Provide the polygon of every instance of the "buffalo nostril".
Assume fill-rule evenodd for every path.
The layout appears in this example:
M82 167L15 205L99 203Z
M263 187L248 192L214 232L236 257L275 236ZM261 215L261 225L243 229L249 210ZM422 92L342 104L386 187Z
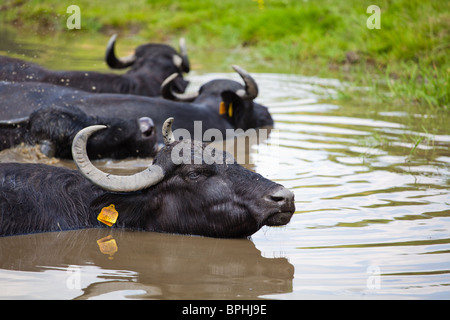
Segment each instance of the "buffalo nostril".
M147 137L151 136L153 132L154 128L154 123L152 119L147 117L142 117L138 119L139 128L142 134Z
M271 194L266 196L266 198L267 200L281 204L292 202L294 199L294 194L289 190L283 187Z
M279 202L285 200L285 198L277 196L269 196L270 200L277 202Z
M141 133L146 137L150 137L153 133L154 127L152 127L147 130Z

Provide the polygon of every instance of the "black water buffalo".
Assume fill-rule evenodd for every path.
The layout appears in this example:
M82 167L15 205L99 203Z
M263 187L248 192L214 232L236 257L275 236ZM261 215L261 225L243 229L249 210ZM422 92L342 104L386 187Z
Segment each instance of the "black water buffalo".
M91 116L130 118L148 117L153 120L157 129L162 127L163 122L169 117L178 117L174 129L183 128L187 130L193 139L196 131L200 132L202 138L205 131L213 128L221 131L222 137L226 137L226 130L239 128L245 130L273 124L272 118L266 107L256 104L248 96L255 93L256 83L246 71L239 68L240 73L246 84L245 86L234 81L213 81L204 85L195 102L182 102L156 98L131 95L111 94L94 94L63 87L40 83L16 83L0 82L0 120L27 117L33 110L42 106L63 105L74 105ZM227 111L221 114L218 108L220 104L227 107ZM195 128L195 121L201 121L201 128ZM252 88L253 92L247 93L246 88ZM158 136L159 142L162 142L162 137Z
M0 164L0 235L4 236L31 233L97 227L105 226L97 218L109 222L114 227L150 231L200 235L214 237L248 237L265 225L272 226L284 225L289 222L295 210L293 193L282 186L246 169L235 162L230 155L196 141L172 141L170 127L172 119L168 119L163 129L166 146L159 151L151 165L143 171L130 176L119 176L105 173L93 166L86 153L85 146L89 136L105 126L94 126L83 129L74 139L72 152L79 171L37 164ZM116 217L101 216L112 204L116 212ZM208 164L207 157L224 160Z
M247 71L238 66L232 65L233 69L244 79L245 87L236 81L225 79L218 79L210 81L200 87L197 92L189 93L178 93L176 81L179 79L179 75L175 73L170 76L163 82L161 90L163 98L179 101L194 103L211 109L225 116L231 114L235 111L244 110L251 110L252 116L251 122L246 125L249 127L273 126L273 120L268 110L268 108L253 101L258 96L258 87L256 82ZM234 94L228 94L225 98L223 92L230 91Z
M132 94L148 96L159 96L162 82L170 75L174 73L179 75L176 81L174 91L183 93L188 83L183 79L182 72L189 72L190 67L185 47L184 40L180 41L180 53L168 45L160 44L148 44L137 47L133 55L123 58L117 58L114 51L116 34L109 41L106 52L106 62L111 68L120 69L130 67L131 69L125 74L104 73L87 71L52 71L32 63L26 62L22 60L4 56L0 56L0 80L14 82L21 82L25 81L42 82L71 87L90 92L101 93L115 93Z
M100 133L90 140L87 147L88 153L92 159L107 158L121 159L128 157L151 157L156 154L157 146L157 136L152 119L147 117L143 117L136 119L124 119L88 116L77 107L69 106L53 106L49 107L42 107L32 112L29 117L12 120L0 120L0 151L23 143L29 145L40 144L42 152L49 157L72 158L71 149L72 142L77 132L85 127L97 124L107 125L108 129Z

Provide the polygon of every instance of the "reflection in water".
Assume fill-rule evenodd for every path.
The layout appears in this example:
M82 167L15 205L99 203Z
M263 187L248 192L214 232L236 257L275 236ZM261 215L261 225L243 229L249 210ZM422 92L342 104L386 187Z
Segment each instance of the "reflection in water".
M118 251L118 249L116 241L112 236L113 235L109 235L107 236L102 238L96 241L99 247L101 253L109 255L109 259L113 259L113 255Z
M0 269L28 272L14 274L15 278L31 279L30 286L40 278L34 273L59 270L61 281L44 284L48 290L63 296L68 295L77 299L101 298L122 291L126 294L139 290L139 296L132 295L133 298L174 299L240 299L257 298L262 295L291 292L294 268L286 258L265 258L249 239L229 240L153 233L98 229L83 230L37 234L0 238ZM3 287L0 297L12 297L15 289L13 284L9 289ZM75 276L79 277L80 286L77 290L68 284ZM32 298L47 298L42 291L42 295Z

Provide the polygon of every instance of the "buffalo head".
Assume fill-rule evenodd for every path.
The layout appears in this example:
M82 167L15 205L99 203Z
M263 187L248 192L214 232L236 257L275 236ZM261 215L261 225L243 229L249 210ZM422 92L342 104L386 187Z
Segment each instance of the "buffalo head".
M244 82L244 86L236 81L225 79L218 79L210 81L201 86L197 92L180 94L176 92L176 84L173 82L179 78L178 74L173 74L164 81L161 87L161 93L164 98L181 101L189 101L195 103L204 105L215 110L221 114L236 128L247 129L273 125L273 120L269 112L267 107L253 101L258 95L258 85L252 76L246 70L234 64L232 68L240 75Z
M49 157L71 158L71 147L72 141L77 132L87 126L100 123L107 125L107 129L93 137L89 142L87 149L90 157L94 159L105 158L112 158L119 159L136 156L143 157L155 156L156 152L156 146L157 136L154 123L151 118L145 117L125 119L90 116L78 108L73 106L46 106L38 109L31 113L27 120L26 127L29 137L29 142L34 143L39 143L41 146L41 151Z
M122 69L130 67L128 74L145 73L151 73L162 81L170 74L175 73L181 76L183 72L188 73L190 70L190 65L188 57L184 38L180 38L180 52L178 52L170 46L163 44L147 44L137 47L134 53L125 57L117 57L115 53L115 44L117 35L113 35L109 40L106 51L105 60L109 67L115 69ZM174 89L178 92L184 92L188 82L181 77L174 82ZM162 74L154 74L159 72L155 70L160 70Z
M96 210L109 203L114 203L118 211L130 211L139 216L143 230L201 235L217 237L248 237L265 225L272 226L284 225L289 222L295 210L293 193L282 186L246 169L235 162L231 155L196 141L173 141L170 127L173 119L168 119L164 125L163 134L166 146L161 149L150 166L143 171L130 176L121 176L105 173L93 166L85 152L85 146L89 136L95 132L104 128L103 126L94 126L86 128L79 132L73 142L73 157L81 173L93 183L105 190L110 190L98 198L90 205ZM210 162L212 156L216 161Z

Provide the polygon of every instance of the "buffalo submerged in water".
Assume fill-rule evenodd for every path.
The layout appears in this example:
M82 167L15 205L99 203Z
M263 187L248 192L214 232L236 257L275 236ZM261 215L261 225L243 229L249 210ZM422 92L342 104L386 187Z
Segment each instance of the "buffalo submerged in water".
M198 235L214 237L247 237L259 230L262 226L281 226L289 222L295 210L293 193L282 186L246 169L235 162L229 154L196 141L174 141L171 126L173 119L168 119L163 128L164 146L156 156L152 164L145 170L130 176L119 176L103 172L92 165L86 153L86 144L89 136L105 126L91 126L80 131L74 139L72 150L74 159L80 171L37 164L22 164L12 163L0 164L0 235L5 236L30 233L99 227L105 226L99 219L104 210L112 207L111 211L115 211L117 220L109 224L121 228L150 231ZM214 159L213 164L208 157Z
M156 97L160 95L160 86L167 77L174 73L179 75L174 84L176 92L184 92L189 82L182 78L182 73L191 71L184 39L180 39L180 52L167 45L150 43L137 47L134 53L129 56L120 58L116 57L115 50L116 35L113 35L107 46L105 60L109 67L115 69L131 68L126 74L103 73L88 71L58 71L48 70L38 65L18 59L0 55L0 80L12 82L40 82L75 88L94 93L116 93L131 94Z
M34 111L27 117L11 120L0 120L0 151L9 148L22 144L33 145L38 144L42 153L49 157L72 159L71 147L73 139L78 132L85 127L100 124L108 127L90 140L87 147L88 153L91 159L109 158L120 159L131 157L153 157L157 150L157 136L155 127L152 119L147 117L125 119L121 118L101 117L89 116L77 107L69 105L70 106L57 106L41 107Z
M247 71L237 66L233 66L234 70L240 75L245 85L231 80L219 79L207 82L189 99L182 97L185 101L173 101L164 99L122 94L96 94L49 84L28 82L18 83L0 82L0 121L7 122L11 124L29 117L32 112L39 108L48 107L75 107L89 116L127 119L131 118L138 119L142 117L150 117L159 131L165 120L170 117L178 118L174 129L186 129L195 140L195 131L200 131L202 138L207 129L217 129L224 138L228 129L246 129L273 125L273 120L267 107L259 104L254 101L258 94L258 87L256 82ZM163 92L173 94L173 77L169 77L162 87ZM196 124L201 120L201 130L196 130ZM162 143L162 137L158 135L158 142Z

